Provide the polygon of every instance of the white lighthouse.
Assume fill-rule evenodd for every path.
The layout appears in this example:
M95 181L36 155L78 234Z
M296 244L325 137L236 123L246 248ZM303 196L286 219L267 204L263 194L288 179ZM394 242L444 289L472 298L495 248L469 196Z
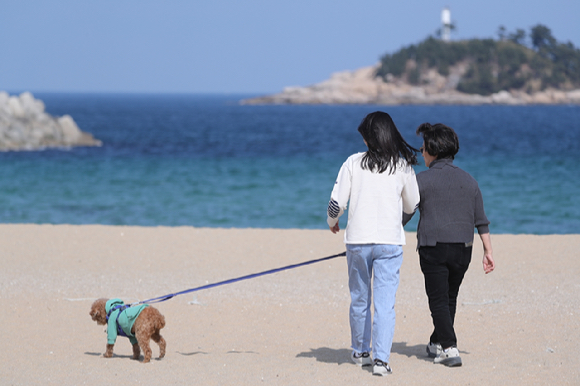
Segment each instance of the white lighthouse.
M441 33L441 37L443 41L449 41L450 39L451 27L451 16L450 11L448 7L445 7L442 11L441 16L442 28Z

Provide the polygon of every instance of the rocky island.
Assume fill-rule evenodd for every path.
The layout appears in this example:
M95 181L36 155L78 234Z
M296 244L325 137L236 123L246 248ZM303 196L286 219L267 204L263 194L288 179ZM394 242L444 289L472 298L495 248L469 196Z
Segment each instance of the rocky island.
M525 30L518 30L510 35L501 30L500 39L475 39L453 42L430 37L418 44L406 47L393 54L384 55L378 64L360 69L335 73L327 80L310 86L286 87L281 93L243 100L242 104L374 104L389 105L412 104L452 104L456 105L499 104L580 104L580 51L570 43L559 43L553 38L549 29L541 24L531 29L527 43Z
M327 80L310 86L300 87L287 87L281 93L243 100L241 104L373 104L386 105L419 104L473 105L482 104L580 104L580 89L567 91L551 88L531 93L517 90L503 90L489 95L469 94L458 91L453 87L460 75L461 69L453 69L458 75L445 77L438 74L434 71L430 71L422 77L429 80L428 84L416 86L398 79L391 81L385 81L375 75L379 66L371 66L352 71L347 71L335 73Z
M0 91L0 151L23 150L37 150L49 148L80 146L101 146L102 142L88 133L81 131L71 116L67 115L59 117L54 117L45 112L45 105L41 100L35 99L31 93L25 92L17 96L11 96L4 91Z

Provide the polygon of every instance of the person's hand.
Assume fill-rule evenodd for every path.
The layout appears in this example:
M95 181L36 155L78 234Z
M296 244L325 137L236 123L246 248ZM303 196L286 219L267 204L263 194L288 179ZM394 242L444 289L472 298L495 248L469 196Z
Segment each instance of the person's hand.
M333 227L329 227L330 231L334 234L338 233L340 230L339 223L337 222Z
M487 274L493 271L495 267L495 264L493 259L493 255L491 243L491 238L489 233L485 233L480 235L483 246L484 253L483 260L483 267L485 274Z
M491 252L484 252L483 263L483 267L485 274L487 274L493 271L495 267L495 263Z

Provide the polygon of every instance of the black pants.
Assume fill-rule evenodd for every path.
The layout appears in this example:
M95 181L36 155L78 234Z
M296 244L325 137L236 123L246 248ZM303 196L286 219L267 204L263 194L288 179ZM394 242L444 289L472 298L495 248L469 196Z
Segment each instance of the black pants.
M420 264L425 280L425 287L435 330L429 340L434 343L440 343L444 349L458 344L454 329L454 324L459 288L471 261L472 247L466 247L465 244L437 243L435 247L424 246L419 248Z

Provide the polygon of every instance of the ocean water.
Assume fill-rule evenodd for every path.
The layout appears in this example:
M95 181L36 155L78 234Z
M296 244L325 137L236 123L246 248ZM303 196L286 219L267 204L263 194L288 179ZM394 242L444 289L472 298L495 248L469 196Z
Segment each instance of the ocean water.
M356 127L367 113L378 110L389 113L408 142L419 148L421 141L414 132L421 122L442 122L454 128L459 135L460 147L455 163L473 175L479 182L492 233L566 234L580 232L580 174L577 163L580 156L580 106L269 106L240 106L240 95L37 94L51 115L71 115L83 131L90 132L105 144L101 147L0 153L0 223L102 224L117 225L325 229L328 198L340 166L349 155L366 149ZM416 230L417 215L405 229ZM416 167L417 173L426 168L421 165ZM347 224L344 215L340 225Z

